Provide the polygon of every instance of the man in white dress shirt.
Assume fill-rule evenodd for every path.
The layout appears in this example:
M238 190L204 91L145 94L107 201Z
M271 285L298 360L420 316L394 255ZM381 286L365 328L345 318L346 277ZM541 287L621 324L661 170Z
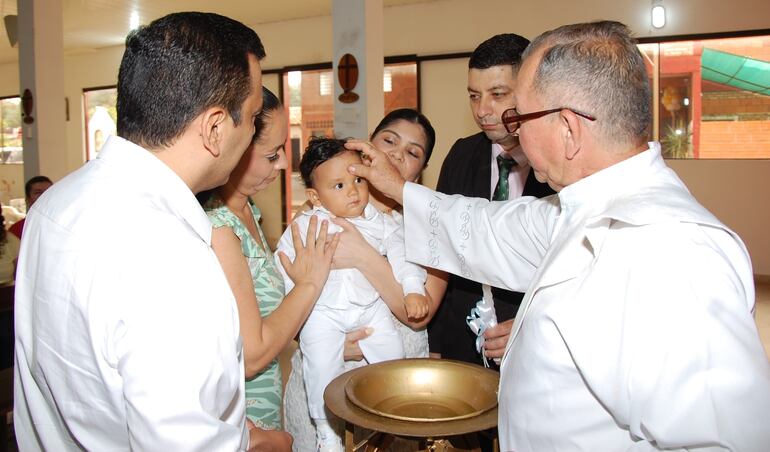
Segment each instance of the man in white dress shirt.
M661 157L659 144L646 142L651 122L649 85L643 60L625 25L608 21L562 27L539 36L525 52L515 92L517 109L502 114L509 131L518 133L524 150L539 180L548 182L559 194L539 200L529 198L497 203L479 199L443 195L400 179L383 155L364 142L347 144L371 156L372 167L355 166L350 169L404 205L408 258L491 285L525 292L501 366L498 428L503 452L696 450L767 451L770 433L762 421L770 411L770 368L753 319L754 291L750 258L740 238L700 205Z
M110 138L97 158L63 179L41 197L27 217L16 294L15 428L20 450L168 450L291 450L289 434L246 429L243 359L236 302L210 245L212 226L193 194L223 184L253 138L255 118L262 106L260 60L266 55L258 35L242 23L211 13L176 13L157 20L129 34L118 78L118 137Z

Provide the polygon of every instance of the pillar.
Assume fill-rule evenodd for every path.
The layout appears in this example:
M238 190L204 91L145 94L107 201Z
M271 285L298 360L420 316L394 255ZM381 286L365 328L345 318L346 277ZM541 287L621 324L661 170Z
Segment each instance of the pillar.
M334 114L334 131L338 138L352 137L365 139L382 118L384 111L383 76L384 64L382 15L383 17L383 0L333 0L332 7L333 31ZM344 103L339 99L344 90L339 78L340 60L346 53L354 56L358 66L358 76L356 85L352 90L359 98L351 103Z
M20 94L22 98L22 111L24 111L24 93L28 89L31 95L31 110L27 118L23 118L22 125L24 156L24 180L39 174L45 175L56 181L65 175L67 167L66 150L66 117L64 87L63 52L63 27L62 0L24 0L18 2Z

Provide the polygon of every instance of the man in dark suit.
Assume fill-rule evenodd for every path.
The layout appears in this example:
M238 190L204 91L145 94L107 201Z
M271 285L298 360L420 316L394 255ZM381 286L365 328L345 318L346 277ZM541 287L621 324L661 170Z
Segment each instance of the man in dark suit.
M501 115L504 110L514 107L513 91L522 53L529 43L527 39L514 34L495 35L475 48L469 60L468 87L471 111L481 132L458 140L452 147L443 163L437 187L439 192L499 200L512 199L524 196L544 197L555 193L548 185L538 182L518 143L518 138L508 133L501 122ZM480 364L484 361L475 348L476 337L466 324L466 318L482 297L481 284L450 274L445 296L438 312L429 326L430 351L435 356ZM492 288L499 327L490 332L496 339L487 341L487 349L498 356L502 354L512 323L524 294ZM495 364L489 360L494 369Z

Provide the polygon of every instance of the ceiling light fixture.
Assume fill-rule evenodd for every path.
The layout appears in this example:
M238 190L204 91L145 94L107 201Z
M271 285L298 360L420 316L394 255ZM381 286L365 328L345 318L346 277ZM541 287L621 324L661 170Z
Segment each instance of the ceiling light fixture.
M651 11L651 25L655 28L659 29L664 27L666 23L666 12L664 6L659 2L654 2Z

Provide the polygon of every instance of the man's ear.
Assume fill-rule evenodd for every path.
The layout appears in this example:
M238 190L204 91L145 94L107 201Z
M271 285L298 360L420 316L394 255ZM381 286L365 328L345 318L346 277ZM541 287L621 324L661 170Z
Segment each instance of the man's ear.
M222 107L211 107L203 112L201 116L200 133L204 147L215 157L219 157L224 131L223 126L229 114Z
M314 207L321 207L320 199L319 198L318 193L315 189L311 188L306 188L305 192L307 198Z
M563 140L565 152L565 157L569 160L573 160L581 150L583 134L585 131L583 128L583 124L578 117L572 111L564 109L559 113L562 127L561 131L563 134Z

